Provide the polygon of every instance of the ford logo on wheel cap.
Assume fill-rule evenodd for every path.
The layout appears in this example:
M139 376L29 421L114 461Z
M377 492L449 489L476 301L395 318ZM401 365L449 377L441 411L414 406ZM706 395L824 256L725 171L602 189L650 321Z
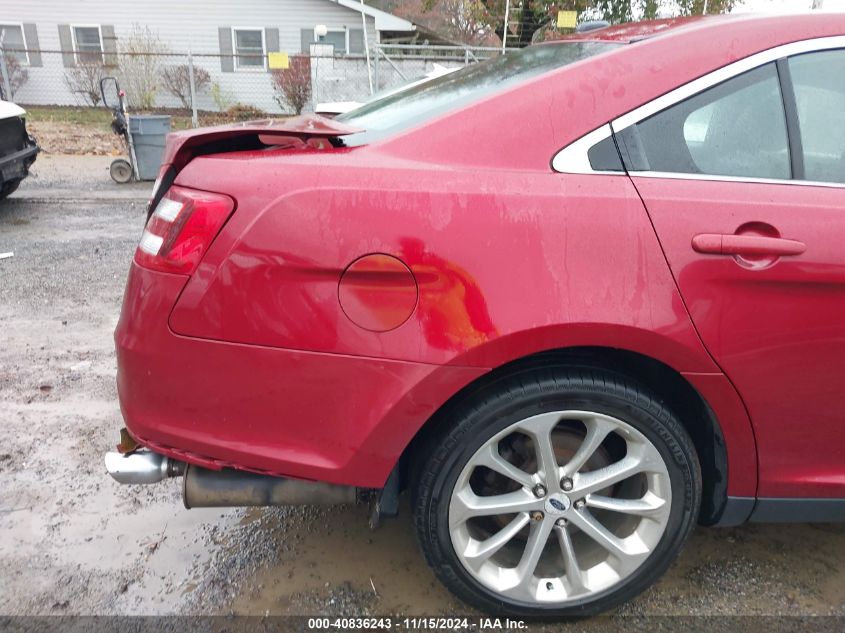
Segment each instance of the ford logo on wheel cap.
M545 504L546 513L556 515L562 514L568 510L571 505L571 501L566 495L558 493L550 496L546 500Z

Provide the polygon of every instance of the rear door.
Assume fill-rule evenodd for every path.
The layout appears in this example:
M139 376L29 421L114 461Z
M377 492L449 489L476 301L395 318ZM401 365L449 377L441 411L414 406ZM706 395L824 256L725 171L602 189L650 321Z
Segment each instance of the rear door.
M845 498L845 54L843 37L784 46L700 79L612 123L627 168L647 208L686 305L707 348L740 392L752 419L759 451L759 497L782 498Z

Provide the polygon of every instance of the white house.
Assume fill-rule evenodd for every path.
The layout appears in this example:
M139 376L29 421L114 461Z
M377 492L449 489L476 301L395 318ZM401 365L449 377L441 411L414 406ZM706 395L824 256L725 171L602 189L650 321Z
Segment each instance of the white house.
M328 30L321 43L333 45L334 55L362 69L366 79L365 36L370 45L389 37L412 35L416 28L412 23L354 0L148 0L132 2L125 0L3 0L0 12L0 28L4 49L27 74L29 79L15 92L14 99L20 103L70 105L82 102L80 96L69 89L65 80L68 71L87 61L102 61L109 67L116 63L121 40L137 25L151 28L172 55L158 59L159 65L187 63L187 53L192 52L194 65L207 71L217 94L235 102L254 105L268 111L278 110L270 84L267 53L279 51L290 54L309 53L316 25L325 25ZM179 101L160 89L155 101L158 106L175 106ZM202 109L215 109L215 101L206 89L198 98Z

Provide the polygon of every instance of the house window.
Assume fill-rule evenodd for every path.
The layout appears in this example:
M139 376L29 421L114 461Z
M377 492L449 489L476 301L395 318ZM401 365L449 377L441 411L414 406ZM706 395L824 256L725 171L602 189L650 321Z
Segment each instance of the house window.
M235 68L241 70L259 69L262 70L265 68L265 38L264 29L258 28L233 28L233 47L235 54Z
M21 24L12 25L6 24L0 24L0 42L6 55L14 59L20 64L28 64L29 61L23 28Z
M345 55L348 49L347 42L347 30L329 30L324 39L319 43L324 44L330 44L334 46L334 53L337 55Z
M312 44L333 45L334 55L361 54L365 53L364 42L364 33L363 29L356 29L330 29L324 37L316 41L313 29L301 29L301 51L306 54L310 54Z
M72 29L75 55L77 63L104 63L101 31L99 26L73 26Z

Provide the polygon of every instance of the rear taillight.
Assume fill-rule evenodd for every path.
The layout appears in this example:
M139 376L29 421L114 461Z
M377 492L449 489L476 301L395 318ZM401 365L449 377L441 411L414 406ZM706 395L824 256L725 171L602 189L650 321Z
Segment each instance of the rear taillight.
M228 196L172 186L158 203L146 226L135 254L135 262L144 267L164 272L188 274L192 273L233 210L234 202Z

